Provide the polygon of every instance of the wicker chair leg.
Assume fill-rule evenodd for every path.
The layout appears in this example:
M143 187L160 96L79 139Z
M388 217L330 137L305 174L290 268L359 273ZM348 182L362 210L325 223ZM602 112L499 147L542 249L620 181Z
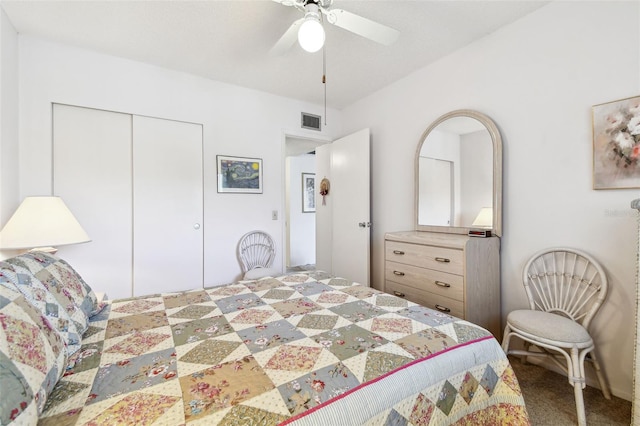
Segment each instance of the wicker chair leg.
M592 362L603 394L606 399L611 400L611 394L605 379L599 363L595 354L595 350L590 353L590 357Z
M526 341L523 341L524 349L527 353L528 352L530 351L531 343L525 340ZM527 365L528 363L528 357L529 356L525 355L521 358L521 364L523 365Z
M511 327L507 324L503 333L503 339L501 345L504 352L508 355L509 353L509 346L511 335Z
M587 426L586 420L585 409L583 395L583 391L580 383L576 382L574 384L574 391L576 404L576 408L578 419L578 426Z
M581 372L584 371L580 359L577 348L573 348L571 351L571 365L568 366L568 373L573 376L569 378L574 388L574 392L578 422L578 426L587 426L584 401L583 390L585 379Z

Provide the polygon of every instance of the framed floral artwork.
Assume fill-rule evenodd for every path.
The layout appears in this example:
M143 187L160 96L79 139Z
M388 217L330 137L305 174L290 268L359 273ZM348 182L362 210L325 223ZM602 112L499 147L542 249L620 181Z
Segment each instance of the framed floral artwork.
M640 188L640 96L638 96L592 106L593 134L593 189L611 189Z
M262 159L256 158L249 158L217 155L217 181L219 193L262 193Z

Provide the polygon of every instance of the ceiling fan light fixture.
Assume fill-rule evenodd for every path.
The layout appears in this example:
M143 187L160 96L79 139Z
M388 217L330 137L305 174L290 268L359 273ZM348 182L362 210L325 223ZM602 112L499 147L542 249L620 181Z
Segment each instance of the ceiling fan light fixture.
M298 32L298 41L301 47L306 51L311 53L316 52L322 48L325 40L325 32L317 14L312 12L306 14L304 22L301 25Z

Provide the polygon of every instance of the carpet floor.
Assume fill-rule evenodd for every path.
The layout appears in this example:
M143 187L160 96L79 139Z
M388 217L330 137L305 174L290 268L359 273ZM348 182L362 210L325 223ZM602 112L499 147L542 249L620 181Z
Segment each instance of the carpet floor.
M520 384L529 416L533 426L542 425L540 426L577 425L577 418L573 389L569 384L566 377L542 367L528 363L523 365L517 357L508 356ZM605 399L601 390L588 386L583 390L587 422L588 426L606 426L623 425L627 426L631 424L631 402L614 396L609 400Z

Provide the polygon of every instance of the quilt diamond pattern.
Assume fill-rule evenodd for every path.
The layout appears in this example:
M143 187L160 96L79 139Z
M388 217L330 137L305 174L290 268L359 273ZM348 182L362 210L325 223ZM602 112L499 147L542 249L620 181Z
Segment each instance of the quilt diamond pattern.
M529 424L517 380L498 344L486 330L464 321L326 273L315 271L253 281L242 281L222 287L114 301L91 321L80 350L70 359L67 369L48 401L39 424L85 425L119 421L123 424L265 424L334 424L331 419L348 419L366 405L378 424L419 425L463 424L470 419L501 419L515 425ZM434 374L419 374L415 368L433 368ZM474 364L455 360L464 356L479 360ZM434 376L423 382L408 378ZM437 364L446 357L446 369Z

